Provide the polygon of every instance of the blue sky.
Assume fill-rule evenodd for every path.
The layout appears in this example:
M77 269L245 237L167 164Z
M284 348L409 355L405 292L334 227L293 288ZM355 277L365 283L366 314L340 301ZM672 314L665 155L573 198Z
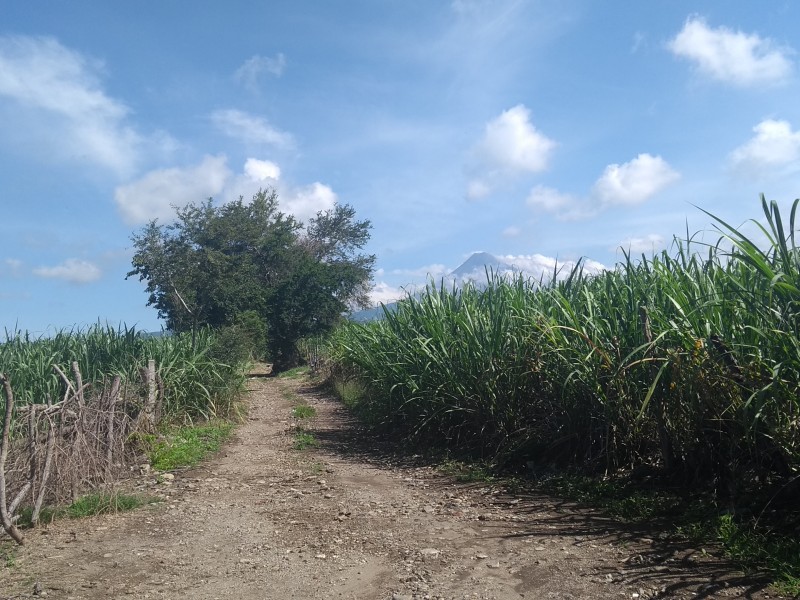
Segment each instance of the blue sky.
M221 202L271 186L279 191L282 209L304 219L337 201L350 204L374 225L369 250L378 256L374 300L392 300L403 287L452 270L474 251L487 251L535 274L559 261L586 257L608 267L620 258L619 246L648 253L668 246L674 234L709 229L710 220L692 205L700 206L735 224L760 216L759 193L788 206L800 193L800 81L798 66L800 4L793 2L591 2L587 0L443 0L215 2L22 2L0 0L0 326L38 331L102 321L158 330L161 326L139 282L125 279L132 255L130 236L152 218L169 222L171 206L213 197Z

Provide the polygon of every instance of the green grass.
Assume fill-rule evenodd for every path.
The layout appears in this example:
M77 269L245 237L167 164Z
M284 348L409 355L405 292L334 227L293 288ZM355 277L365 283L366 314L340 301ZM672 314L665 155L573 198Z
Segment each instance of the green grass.
M310 371L308 366L300 366L295 368L282 372L277 375L277 378L286 379L293 379L291 380L301 379L307 376Z
M800 597L800 542L795 535L788 534L794 527L757 527L751 522L742 522L729 513L720 513L701 519L686 520L677 527L677 532L696 543L715 544L730 558L747 570L760 570L769 572L773 577L773 586L779 594L794 597Z
M112 514L132 510L153 501L145 496L117 493L95 492L81 497L71 504L63 509L63 515L72 518L82 518L106 514Z
M17 563L16 564L17 557L16 553L19 548L20 547L9 538L7 539L0 540L0 565L7 569L11 569L15 567Z
M325 471L325 465L321 462L317 460L313 460L303 463L303 467L307 468L310 473L317 476L322 475Z
M318 445L318 441L314 435L315 434L305 431L299 431L295 433L293 444L293 449L301 451L312 448L316 448Z
M695 544L718 548L723 554L747 571L769 572L774 579L774 586L779 593L795 597L800 595L800 538L783 532L794 530L796 522L765 524L758 524L753 517L738 517L720 508L712 496L700 494L692 496L680 495L667 489L647 488L623 478L606 479L571 473L562 473L543 480L535 485L537 489L595 507L600 507L608 514L622 521L644 524L663 529L666 533L689 539Z
M292 416L297 419L307 419L315 417L317 413L316 408L310 405L304 404L299 404L292 409Z
M356 408L362 405L366 394L366 388L357 380L349 380L333 379L331 382L335 395L349 408Z
M563 472L541 480L536 486L544 491L584 503L602 507L611 516L628 522L651 523L660 519L672 520L678 516L698 511L703 504L692 504L685 498L665 489L643 488L623 478L600 478L573 473Z
M494 482L496 478L492 471L491 466L485 464L465 462L453 460L447 460L442 463L438 467L441 472L453 478L457 481L463 483L489 483Z
M42 508L39 517L39 523L48 524L60 518L82 518L105 514L113 514L131 510L155 501L154 497L138 494L128 494L116 491L112 492L98 491L82 496L69 505L58 507L47 506ZM20 511L19 526L26 528L30 527L32 510L29 506Z
M296 391L292 389L285 388L280 390L281 396L286 400L293 403L299 401L299 397Z
M223 443L232 436L234 428L233 422L219 420L215 420L199 425L178 426L168 429L159 436L151 435L138 436L142 443L144 450L147 454L154 469L162 471L167 471L183 467L189 467L197 465L201 460L211 453L218 451Z

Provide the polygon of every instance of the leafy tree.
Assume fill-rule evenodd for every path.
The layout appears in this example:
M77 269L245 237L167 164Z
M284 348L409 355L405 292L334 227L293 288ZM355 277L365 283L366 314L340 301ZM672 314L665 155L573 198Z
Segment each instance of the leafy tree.
M154 306L171 331L192 331L202 325L220 327L241 324L243 313L256 314L261 318L267 332L267 352L278 370L292 366L299 360L295 343L300 338L325 332L349 309L367 305L375 257L360 252L369 239L370 222L356 220L354 208L341 204L312 218L305 227L291 216L279 211L277 192L261 190L248 203L242 199L216 207L212 200L178 209L176 222L164 226L153 221L132 237L135 252L128 277L135 276L147 283L148 305Z

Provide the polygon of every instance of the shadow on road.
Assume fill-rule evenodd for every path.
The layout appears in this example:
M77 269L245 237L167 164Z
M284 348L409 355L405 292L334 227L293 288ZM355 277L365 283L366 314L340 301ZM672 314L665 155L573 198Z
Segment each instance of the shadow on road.
M557 539L568 538L575 547L611 545L618 549L619 560L614 564L598 564L599 575L609 581L624 579L626 584L657 591L648 597L672 598L689 596L695 598L727 597L764 598L771 578L765 573L744 573L729 561L703 549L678 536L670 523L625 523L611 518L598 509L540 492L514 479L513 494L502 480L461 482L438 469L442 461L440 457L420 452L402 440L385 433L378 433L364 426L339 402L331 398L324 388L307 384L296 392L316 398L321 402L331 403L334 419L314 426L314 433L320 450L352 463L366 463L381 469L400 470L402 477L412 480L423 480L432 488L439 486L448 492L470 497L483 530L488 530L487 536L499 539L528 538L533 545L555 543Z

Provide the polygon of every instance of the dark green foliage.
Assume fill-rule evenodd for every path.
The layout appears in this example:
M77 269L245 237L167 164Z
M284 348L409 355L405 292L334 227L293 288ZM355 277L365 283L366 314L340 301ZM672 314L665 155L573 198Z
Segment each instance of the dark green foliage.
M249 351L249 358L253 360L262 360L265 356L268 336L266 323L255 310L248 310L237 315L235 322L235 326L239 335Z
M332 210L319 213L305 226L278 210L277 193L260 190L249 203L243 199L216 207L211 201L177 210L177 222L166 226L152 222L132 238L136 249L129 274L147 282L148 304L156 307L171 331L192 331L200 325L209 325L214 328L233 327L250 339L254 353L263 354L259 346L265 339L268 357L279 371L298 363L297 340L329 330L349 308L366 305L375 256L358 253L369 240L369 221L356 221L352 207L338 205Z

